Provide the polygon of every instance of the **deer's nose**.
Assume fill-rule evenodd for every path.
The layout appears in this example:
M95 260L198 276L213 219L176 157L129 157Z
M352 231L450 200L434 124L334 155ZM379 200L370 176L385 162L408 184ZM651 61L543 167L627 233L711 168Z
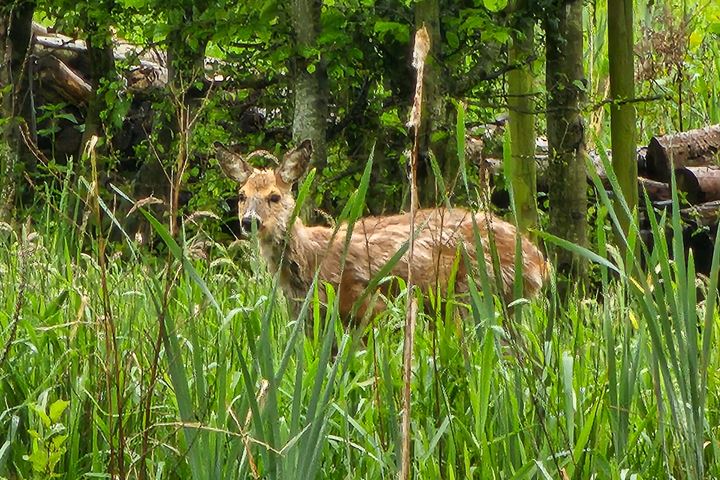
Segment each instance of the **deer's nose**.
M255 216L244 216L241 221L241 226L244 231L248 233L252 232L252 228L253 222L255 225L255 229L260 230L261 222L259 218Z

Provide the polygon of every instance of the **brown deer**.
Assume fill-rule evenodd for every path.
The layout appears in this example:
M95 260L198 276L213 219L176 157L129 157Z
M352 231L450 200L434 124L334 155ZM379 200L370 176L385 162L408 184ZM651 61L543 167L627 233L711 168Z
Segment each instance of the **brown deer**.
M295 204L292 186L305 172L312 154L312 143L306 140L287 153L276 169L255 169L241 156L216 143L217 156L224 173L239 184L239 215L242 229L246 232L257 231L262 254L273 272L279 271L281 286L288 300L304 299L312 284L315 272L319 271L319 281L331 284L339 295L340 313L344 319L379 313L385 306L376 297L365 291L373 278L408 241L410 229L410 214L404 214L362 218L356 222L348 244L343 269L342 263L348 225L341 225L333 237L333 229L321 226L306 226L299 218L291 219ZM500 293L508 300L512 298L515 272L516 231L515 226L485 212L473 213L461 208L418 209L415 220L416 230L412 274L413 282L424 291L438 287L445 293L454 273L454 292L468 292L468 277L477 269L474 227L481 238L490 277L494 279L488 229L492 230L500 267ZM547 264L541 251L526 238L521 239L524 295L533 295L540 289L547 274ZM390 275L407 279L408 259L406 253L391 269ZM465 263L460 247L465 249L474 266Z

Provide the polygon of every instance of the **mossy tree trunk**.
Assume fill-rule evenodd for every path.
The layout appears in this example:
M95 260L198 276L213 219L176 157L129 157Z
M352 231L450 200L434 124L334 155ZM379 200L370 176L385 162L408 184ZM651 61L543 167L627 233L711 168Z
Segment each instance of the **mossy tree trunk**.
M581 114L581 108L584 101L583 42L582 10L584 5L581 0L557 1L544 20L546 36L546 59L547 127L550 159L548 168L550 228L552 233L577 245L586 245L587 190L584 145L584 126ZM586 274L586 264L581 258L564 249L557 248L553 253L556 268L562 274L583 280Z
M318 38L321 28L321 18L322 0L292 0L291 5L292 26L296 51L291 63L291 69L294 75L294 107L292 129L292 137L296 144L307 138L312 139L313 153L311 163L320 173L327 163L328 82L325 61L318 46ZM303 216L307 219L314 219L315 192L313 188L303 209Z
M537 224L536 199L537 195L536 178L535 151L536 141L534 125L535 119L534 110L532 65L528 64L525 68L516 68L508 73L508 99L511 148L510 161L507 165L507 171L512 187L518 225L523 232ZM534 23L529 16L523 14L526 4L526 0L516 0L510 7L516 15L512 43L508 53L508 61L512 64L526 64L528 58L533 55Z
M630 101L634 96L633 35L632 0L608 0L608 49L610 77L610 91L612 102L610 107L611 121L612 164L623 194L631 210L638 205L636 142L636 125L634 104ZM621 223L626 233L632 220L620 212Z
M2 104L2 114L3 122L2 141L5 145L0 145L0 220L6 220L11 216L20 187L18 173L21 169L19 164L29 163L30 155L24 144L19 128L24 121L28 127L28 133L34 138L34 109L32 96L30 64L27 60L32 37L32 19L36 2L19 0L0 8L0 37L2 50L0 60L0 89L3 93Z
M92 88L92 92L88 102L87 112L85 118L85 127L80 147L81 153L89 139L93 136L106 137L106 129L101 116L110 106L106 99L105 86L116 79L116 73L113 48L113 40L109 25L101 25L93 21L87 21L89 32L87 40L88 56L90 63L90 81Z
M453 112L448 106L445 96L446 90L443 86L442 57L443 53L440 18L440 0L419 0L415 5L415 30L426 27L430 40L430 50L424 72L423 97L423 108L419 135L420 143L420 157L417 170L419 202L423 208L442 204L444 192L437 191L439 186L431 165L430 155L434 155L447 190L452 188L459 169L457 157Z

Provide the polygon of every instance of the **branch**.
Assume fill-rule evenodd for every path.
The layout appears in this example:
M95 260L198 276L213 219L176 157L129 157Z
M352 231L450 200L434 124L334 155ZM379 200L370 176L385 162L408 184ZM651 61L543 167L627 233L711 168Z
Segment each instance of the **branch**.
M657 96L643 97L639 97L627 99L617 100L617 101L612 98L607 98L600 101L586 108L586 111L593 111L603 107L608 104L624 105L628 104L650 102L664 100L672 100L672 97L669 95L655 95Z
M523 61L507 64L491 72L486 72L486 64L480 61L473 66L467 74L463 75L463 79L455 83L452 88L452 93L457 96L464 96L467 91L475 87L478 83L495 80L501 77L511 71L525 68L533 63L537 59L537 55L531 55Z

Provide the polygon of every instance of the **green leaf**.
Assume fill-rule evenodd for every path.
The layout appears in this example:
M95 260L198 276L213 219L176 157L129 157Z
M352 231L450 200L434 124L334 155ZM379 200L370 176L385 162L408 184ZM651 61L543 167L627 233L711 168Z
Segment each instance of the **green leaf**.
M45 427L50 428L52 423L49 417L41 407L36 404L31 404L30 407L33 411L35 411L40 418Z
M146 5L146 1L144 0L121 0L121 4L125 6L127 8L138 8L138 9Z
M54 437L53 437L52 441L51 441L54 448L58 451L64 452L64 450L63 446L66 441L68 437L68 435L58 435Z
M403 23L388 21L377 21L374 26L374 32L380 35L380 37L385 37L386 35L390 35L395 38L398 42L405 43L409 43L410 37L409 25Z
M446 39L447 43L451 50L452 49L457 49L460 44L459 35L458 37L457 32L452 31L448 31L446 34Z
M33 470L37 472L45 472L48 462L48 455L44 449L38 448L33 451L31 455L27 455L23 456L23 459L32 463Z
M70 402L60 399L50 405L49 410L49 417L53 423L58 423L61 416L66 409L69 405Z
M548 233L547 232L537 231L536 234L541 238L548 242L552 243L575 254L583 257L591 261L606 267L614 271L623 276L625 275L620 269L608 260L600 256L586 248Z
M507 0L483 0L484 7L493 12L498 12L504 9L507 5Z

